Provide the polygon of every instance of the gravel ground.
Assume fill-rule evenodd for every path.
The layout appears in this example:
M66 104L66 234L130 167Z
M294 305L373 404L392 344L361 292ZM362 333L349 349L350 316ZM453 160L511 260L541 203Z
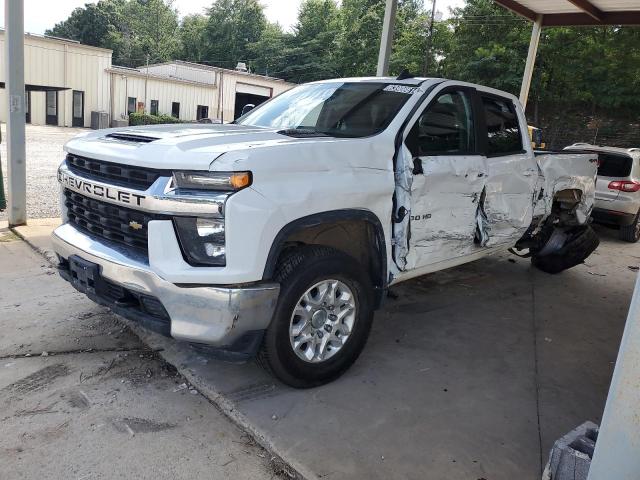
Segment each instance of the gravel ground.
M27 182L27 212L28 218L40 218L55 217L60 216L58 187L56 179L56 170L63 157L63 146L69 139L86 129L61 127L26 125ZM2 123L2 142L0 146L1 165L5 188L5 194L7 194L7 175L6 132L6 125ZM0 220L7 219L7 212L0 212Z

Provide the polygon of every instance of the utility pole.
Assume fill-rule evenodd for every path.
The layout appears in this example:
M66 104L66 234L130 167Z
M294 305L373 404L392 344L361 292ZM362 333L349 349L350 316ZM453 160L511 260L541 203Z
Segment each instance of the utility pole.
M398 0L386 0L385 12L384 16L379 53L376 76L384 76L388 75L389 63L392 47L396 13Z
M435 18L436 0L432 0L432 7L429 28L429 34L427 40L427 45L425 58L424 71L424 76L427 76L428 74L429 63L431 55L433 44L433 31Z
M143 113L146 114L147 112L147 91L148 87L149 71L149 54L147 54L146 57L146 72L145 83L144 104L144 108Z
M8 114L7 115L7 153L8 175L8 220L9 226L17 226L26 224L26 160L25 137L25 94L24 71L24 0L5 0L5 69Z

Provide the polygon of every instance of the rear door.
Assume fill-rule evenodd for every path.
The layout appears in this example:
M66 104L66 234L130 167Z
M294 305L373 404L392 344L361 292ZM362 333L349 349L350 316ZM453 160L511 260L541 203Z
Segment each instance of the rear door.
M490 247L503 244L511 244L522 236L532 223L534 203L534 193L540 177L537 163L530 146L524 115L513 98L479 90L478 95L482 113L479 120L482 137L483 150L486 154L487 170L488 177L481 201L482 213L482 220L488 222L484 229L482 244Z
M474 88L455 86L441 90L419 110L411 121L402 152L404 165L411 165L410 196L410 206L397 205L401 212L403 207L408 211L409 221L398 222L398 228L394 229L399 243L403 240L407 242L396 249L396 264L403 270L410 270L468 255L480 248L475 241L476 221L479 200L486 181L485 157L478 152L475 123ZM397 193L396 198L401 199L403 195ZM410 157L410 163L405 160Z

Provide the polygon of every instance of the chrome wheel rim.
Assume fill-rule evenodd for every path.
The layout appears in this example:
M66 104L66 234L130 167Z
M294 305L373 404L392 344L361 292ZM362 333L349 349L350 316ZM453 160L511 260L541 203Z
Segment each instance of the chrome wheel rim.
M356 317L356 302L352 291L345 283L334 279L328 279L317 283L307 290L299 299L291 316L289 329L290 343L297 356L305 362L318 363L325 361L337 354L344 346L352 332Z

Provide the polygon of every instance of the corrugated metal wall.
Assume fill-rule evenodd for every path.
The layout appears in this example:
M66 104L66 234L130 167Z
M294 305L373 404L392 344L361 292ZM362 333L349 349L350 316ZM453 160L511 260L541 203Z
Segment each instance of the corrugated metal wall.
M90 115L93 110L109 111L109 75L105 70L111 66L111 54L109 50L99 49L78 44L29 35L25 35L25 83L31 85L69 88L58 93L58 126L72 126L72 90L84 91L84 126L90 126ZM45 92L31 92L31 123L41 125L46 123ZM4 32L0 32L0 79L5 80L4 70L5 64ZM6 121L6 94L4 88L0 92L0 121Z
M159 114L172 114L172 102L180 102L179 118L183 120L195 120L197 105L209 106L209 118L215 114L217 103L217 89L207 86L202 86L159 79L149 76L147 90L147 100L145 108L146 112L150 113L151 100L159 100ZM145 102L145 86L146 78L137 74L130 74L112 73L114 102L113 109L114 119L123 119L127 117L127 105L128 97L135 97L137 102Z
M145 102L145 75L138 72L117 69L117 73L111 73L111 51L66 41L27 34L25 38L25 83L42 87L53 87L66 89L57 93L58 103L57 125L62 126L73 126L73 90L84 92L84 127L90 127L91 111L104 111L110 113L112 119L127 118L127 97L135 97L137 102ZM208 106L208 117L231 121L234 117L236 91L241 90L272 96L279 94L294 86L282 81L236 71L201 68L178 62L167 64L151 66L147 89L146 112L150 111L151 100L159 100L159 113L171 114L173 102L180 102L180 120L195 120L197 105ZM46 125L46 92L33 90L30 94L31 102L31 124ZM4 81L4 32L0 31L0 81ZM6 94L4 89L0 89L0 121L6 121ZM182 82L170 77L185 79L195 83Z

